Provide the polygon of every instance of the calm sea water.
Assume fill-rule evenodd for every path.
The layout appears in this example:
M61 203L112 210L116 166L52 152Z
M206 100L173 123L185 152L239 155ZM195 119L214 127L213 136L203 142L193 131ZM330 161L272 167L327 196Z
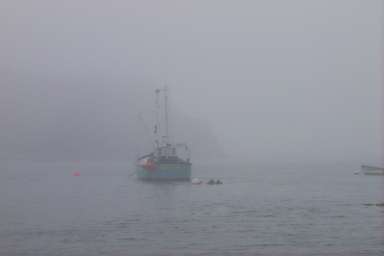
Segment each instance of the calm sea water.
M384 255L384 207L369 205L384 202L384 176L354 175L355 169L339 166L317 167L267 167L235 164L194 166L194 175L203 179L220 178L224 185L193 185L183 182L159 183L139 182L132 174L132 166L127 163L92 163L88 162L66 163L21 163L2 163L0 173L0 255L63 256L74 255L85 256L108 255L118 256L129 255ZM72 175L75 170L80 172L79 178Z

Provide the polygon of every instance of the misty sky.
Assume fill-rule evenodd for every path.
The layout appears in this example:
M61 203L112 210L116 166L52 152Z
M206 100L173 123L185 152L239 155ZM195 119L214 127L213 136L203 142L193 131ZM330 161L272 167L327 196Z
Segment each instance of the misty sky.
M209 123L213 132L228 155L268 161L313 160L376 162L380 161L383 69L382 32L383 0L287 0L215 1L204 0L184 1L123 1L69 0L65 1L39 0L32 1L8 0L1 2L0 15L1 42L0 47L1 101L7 102L9 119L15 109L30 109L29 104L54 104L54 98L76 93L103 81L104 86L95 92L98 97L115 97L120 107L124 107L124 99L118 93L125 87L152 93L154 88L167 83L171 90L172 107L186 116ZM35 87L16 89L14 79L36 80ZM39 102L27 100L35 93L39 93ZM59 84L51 85L50 80L61 80ZM152 95L143 101L150 102ZM70 84L76 80L76 86Z

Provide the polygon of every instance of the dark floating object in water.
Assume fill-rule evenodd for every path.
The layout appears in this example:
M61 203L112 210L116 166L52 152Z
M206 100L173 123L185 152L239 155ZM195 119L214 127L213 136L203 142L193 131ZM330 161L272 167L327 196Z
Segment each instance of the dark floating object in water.
M371 206L384 207L384 203L368 203L364 204L364 206Z
M214 183L216 182L212 179L211 179L206 183L210 185L216 184Z
M209 185L211 185L218 184L216 185L223 184L220 180L216 180L216 182L214 179L210 179L207 183Z

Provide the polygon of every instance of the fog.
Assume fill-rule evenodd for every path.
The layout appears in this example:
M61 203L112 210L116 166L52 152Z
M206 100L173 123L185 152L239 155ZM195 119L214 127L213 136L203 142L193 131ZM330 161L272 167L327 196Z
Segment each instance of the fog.
M170 89L172 133L176 140L190 143L195 159L230 159L266 162L300 162L377 163L381 162L382 128L382 97L383 71L382 30L383 2L378 0L340 0L178 1L72 1L2 1L0 20L1 41L0 50L1 93L0 98L0 159L132 159L138 152L148 148L153 118L154 90L166 84Z

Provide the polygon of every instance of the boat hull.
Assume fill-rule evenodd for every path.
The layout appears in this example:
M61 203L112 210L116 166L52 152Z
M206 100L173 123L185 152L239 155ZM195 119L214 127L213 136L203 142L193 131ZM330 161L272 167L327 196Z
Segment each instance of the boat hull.
M148 169L141 165L137 165L136 168L137 177L142 180L182 180L189 181L191 177L191 164L187 163L161 163L156 165L156 168L152 169Z
M379 167L371 166L362 165L361 168L362 172L366 175L384 175L384 168Z

